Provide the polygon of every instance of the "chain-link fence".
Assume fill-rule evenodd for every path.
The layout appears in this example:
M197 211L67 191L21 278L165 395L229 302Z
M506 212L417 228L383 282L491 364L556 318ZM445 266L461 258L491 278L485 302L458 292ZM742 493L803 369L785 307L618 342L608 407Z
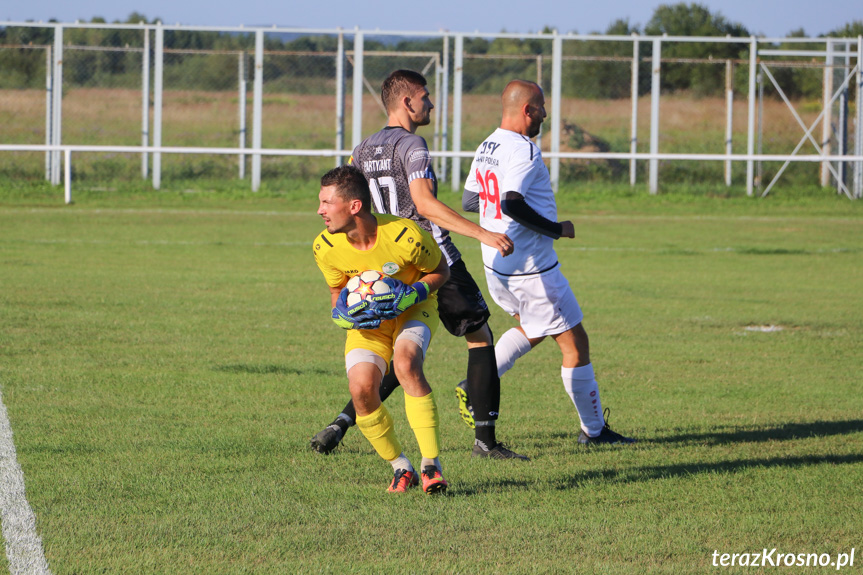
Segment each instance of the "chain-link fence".
M0 144L49 144L46 127L50 122L51 78L48 73L51 69L51 45L18 44L14 45L0 45L0 131ZM46 165L45 154L38 152L7 152L0 155L0 171L6 178L29 178L45 173Z
M438 176L458 187L468 163L463 161L500 122L500 91L513 77L537 81L545 91L549 116L538 139L557 182L714 182L718 185L747 184L768 191L779 178L794 183L833 185L849 195L859 194L862 162L839 162L836 156L861 156L859 40L794 39L794 44L761 41L753 59L753 39L612 37L541 34L519 36L438 34L399 36L357 31L219 30L149 25L0 25L0 145L153 146L235 150L231 153L157 154L155 150L90 151L76 154L72 177L81 182L148 177L157 185L161 178L256 179L313 178L340 160L360 138L380 128L387 119L379 99L380 83L392 69L409 68L424 73L436 108L432 125L419 130L436 154ZM7 177L59 179L59 153L0 151L0 173ZM833 162L758 161L748 154L775 156L827 155ZM266 154L273 150L320 151L299 156Z

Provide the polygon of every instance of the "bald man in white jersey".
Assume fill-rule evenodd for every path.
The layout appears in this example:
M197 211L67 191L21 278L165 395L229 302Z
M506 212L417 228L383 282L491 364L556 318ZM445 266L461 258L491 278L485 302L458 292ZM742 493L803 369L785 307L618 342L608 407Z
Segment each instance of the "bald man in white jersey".
M464 210L480 212L480 226L490 231L505 234L513 240L514 252L505 259L495 250L481 246L490 295L500 307L519 321L519 326L508 330L498 341L494 349L500 378L516 361L549 336L557 342L563 355L561 375L565 389L575 406L580 420L579 444L621 444L635 441L610 430L602 409L598 388L589 354L588 336L582 325L582 311L562 271L553 246L555 239L575 237L572 221L558 221L556 203L548 171L543 162L539 147L530 140L537 135L546 116L544 96L541 88L533 82L514 80L507 85L502 96L503 114L501 124L477 149L465 186L463 204Z

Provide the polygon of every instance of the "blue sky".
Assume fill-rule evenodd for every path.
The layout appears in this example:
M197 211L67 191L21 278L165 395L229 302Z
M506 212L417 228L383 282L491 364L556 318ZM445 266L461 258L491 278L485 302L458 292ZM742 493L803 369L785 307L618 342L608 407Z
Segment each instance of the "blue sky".
M134 10L151 18L160 17L165 24L203 25L208 26L271 25L313 28L355 28L401 31L435 31L443 29L458 32L537 32L547 25L562 32L602 32L617 18L628 18L631 24L643 27L662 0L538 0L435 0L424 2L384 2L376 0L320 0L308 2L296 0L33 0L3 0L0 4L0 20L55 20L67 22L100 16L109 21L124 20ZM770 37L783 37L793 30L803 28L808 35L815 36L831 31L855 20L863 20L863 0L700 0L713 13L719 12L729 21L742 24L753 33Z

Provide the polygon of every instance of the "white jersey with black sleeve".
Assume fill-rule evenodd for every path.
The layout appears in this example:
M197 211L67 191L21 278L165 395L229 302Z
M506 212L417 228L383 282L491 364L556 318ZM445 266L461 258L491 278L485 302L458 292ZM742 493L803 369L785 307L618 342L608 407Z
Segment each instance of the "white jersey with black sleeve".
M379 213L386 213L413 220L433 236L450 266L462 256L449 237L449 233L419 214L410 192L410 184L414 179L425 178L432 180L434 196L437 197L437 183L426 141L421 137L401 127L388 126L364 140L353 150L350 163L360 169L368 180L372 196L373 209Z
M540 150L527 136L499 128L477 148L465 185L465 193L479 195L480 226L490 231L507 234L514 242L514 252L505 258L493 247L482 245L483 262L486 268L499 276L521 276L541 273L557 267L558 261L552 238L537 232L513 220L501 210L501 197L508 192L516 192L524 197L526 203L541 216L553 222L557 222L557 208L548 170L543 162Z

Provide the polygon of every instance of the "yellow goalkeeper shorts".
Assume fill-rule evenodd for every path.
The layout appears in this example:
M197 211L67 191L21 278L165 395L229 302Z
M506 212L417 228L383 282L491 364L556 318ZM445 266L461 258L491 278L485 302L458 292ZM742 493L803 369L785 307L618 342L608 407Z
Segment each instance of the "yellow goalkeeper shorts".
M396 339L401 332L405 324L410 321L417 321L426 325L433 337L439 322L436 299L428 299L409 308L395 319L382 321L378 329L352 330L348 331L345 346L345 355L356 349L368 350L383 358L387 366L391 360Z

